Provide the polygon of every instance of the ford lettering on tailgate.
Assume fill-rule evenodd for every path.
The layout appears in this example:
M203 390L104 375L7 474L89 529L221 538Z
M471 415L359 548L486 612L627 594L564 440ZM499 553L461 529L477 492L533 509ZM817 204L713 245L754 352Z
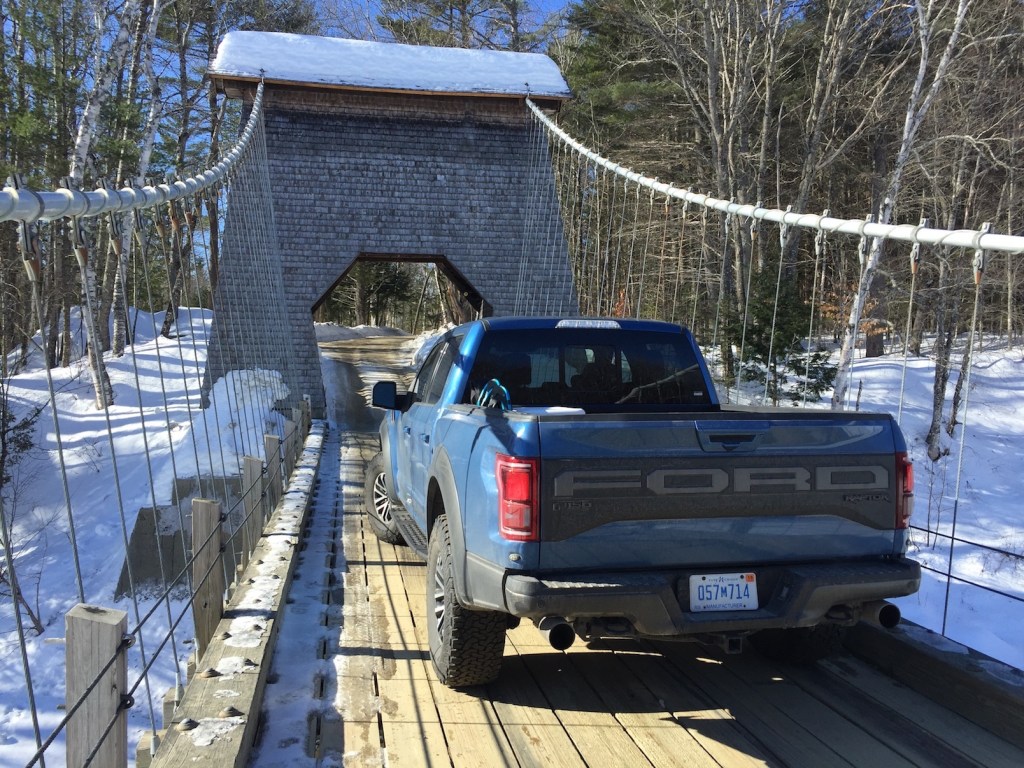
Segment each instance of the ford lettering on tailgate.
M613 470L566 470L554 477L554 494L556 498L568 498L616 489L646 489L657 495L734 492L745 493L780 491L853 491L888 490L890 482L888 470L880 466L819 466L812 471L803 467L738 467L730 469L711 467L695 469Z

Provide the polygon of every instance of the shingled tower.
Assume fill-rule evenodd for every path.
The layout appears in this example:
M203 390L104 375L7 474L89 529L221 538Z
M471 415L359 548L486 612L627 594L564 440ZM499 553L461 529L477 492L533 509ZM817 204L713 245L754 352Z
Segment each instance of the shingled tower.
M524 103L527 96L542 107L556 108L570 93L554 62L542 55L413 46L273 33L231 32L224 38L208 74L219 89L250 104L258 82L263 79L266 147L281 265L284 304L278 317L289 326L294 351L285 380L292 392L288 400L310 393L315 415L326 407L311 313L357 259L400 259L437 262L483 314L576 312L576 305L548 148ZM214 330L231 343L210 346L208 383L236 367L231 350L245 343L244 332L231 332L232 312L217 311ZM217 296L234 297L253 287L243 254L225 244ZM559 253L530 263L525 288L519 276L522 259L554 249ZM560 303L551 305L552 285ZM232 228L230 197L228 231Z

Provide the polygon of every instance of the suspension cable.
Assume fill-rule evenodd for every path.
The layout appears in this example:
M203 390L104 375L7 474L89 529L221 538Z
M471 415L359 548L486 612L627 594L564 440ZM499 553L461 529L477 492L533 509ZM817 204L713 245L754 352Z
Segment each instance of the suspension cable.
M554 135L595 164L629 180L667 195L727 214L836 233L952 247L973 248L1012 253L1024 253L1024 236L982 233L972 230L949 230L906 225L867 223L859 219L841 219L823 215L763 208L757 205L741 204L681 189L635 172L595 153L571 137L554 123L532 100L526 99L527 104L537 119Z
M221 181L240 160L251 139L262 112L263 82L258 84L250 119L235 146L222 161L198 175L184 180L140 188L126 186L118 190L100 188L92 192L64 189L48 192L32 191L5 186L0 192L0 221L15 220L29 222L40 220L53 220L74 216L90 217L112 212L122 212L151 207L184 197Z

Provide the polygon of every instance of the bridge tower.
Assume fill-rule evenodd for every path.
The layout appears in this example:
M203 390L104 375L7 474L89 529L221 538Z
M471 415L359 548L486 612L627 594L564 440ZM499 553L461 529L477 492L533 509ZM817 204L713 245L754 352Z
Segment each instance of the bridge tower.
M209 73L217 89L250 105L258 82L263 79L267 163L281 267L284 306L279 311L279 322L287 325L294 351L286 379L293 398L310 393L314 412L322 415L325 405L312 313L358 258L437 262L482 315L574 313L577 307L548 147L524 102L527 96L543 107L555 109L571 94L555 63L543 55L403 45L263 32L231 32L223 39ZM229 195L227 232L217 294L233 298L254 287L245 254L231 245L232 211L244 209ZM208 383L235 367L230 359L232 343L210 346ZM214 321L223 337L243 339L230 331L232 312L218 311ZM246 194L242 183L230 195ZM277 333L271 320L266 332Z

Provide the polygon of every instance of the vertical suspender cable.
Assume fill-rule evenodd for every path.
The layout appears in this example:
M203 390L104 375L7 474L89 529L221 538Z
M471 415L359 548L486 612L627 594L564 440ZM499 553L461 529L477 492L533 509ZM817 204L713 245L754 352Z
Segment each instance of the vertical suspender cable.
M775 372L774 345L777 323L778 307L785 249L789 226L783 223L779 229L780 250L779 261L775 291L775 299L773 305L772 321L769 338L769 347L766 365L764 395L763 403L768 401L769 384ZM791 206L788 206L786 212L791 212Z
M745 354L745 344L749 318L749 310L752 299L751 295L752 275L754 270L753 249L752 247L750 260L747 271L747 278L744 291L745 296L744 303L744 313L742 323L739 359L735 379L735 385L736 399L732 402L739 402L743 371L746 363ZM752 219L751 230L751 240L753 244L757 221ZM781 268L781 257L780 259L780 270Z
M819 270L823 271L822 262L827 251L825 232L820 230L815 233L814 244L815 261L814 266L814 276L812 282L812 292L809 321L805 367L805 377L802 395L802 406L806 406L807 402L810 379L810 368L812 353L812 349L814 345L815 317L817 306ZM829 212L826 208L823 215L827 216Z
M910 260L911 282L904 336L903 355L903 362L897 418L897 423L902 426L902 416L904 404L906 376L909 354L909 346L912 327L912 319L917 279L921 257L921 246L920 242L914 242L911 248L909 259ZM921 217L918 227L927 227L929 223L929 218Z
M727 252L730 236L730 226L732 222L732 216L726 215L724 219L722 247L717 251L721 258L721 266L719 276L719 289L712 336L712 349L717 352L719 375L723 375L725 371L725 363L719 343L719 335L722 306L725 300L725 276L728 257Z
M962 419L957 461L956 489L950 535L950 543L947 563L946 584L941 634L945 636L947 630L952 574L952 569L963 475L963 466L965 452L973 365L968 362L964 390L964 414ZM986 252L979 247L974 252L973 265L975 288L971 327L965 353L969 360L972 355L976 336L981 300L981 288L986 265ZM978 234L977 241L992 226L986 223Z
M118 453L109 409L112 404L107 396L106 372L102 364L102 354L94 328L88 333L96 361L96 375L94 382L97 389L98 400L103 403L102 411L110 457L111 470L113 477L113 486L125 555L125 562L129 583L130 598L136 623L138 623L141 615L130 553L130 536L128 530L127 514L122 490L118 459ZM71 223L74 230L74 240L76 255L81 277L85 301L85 312L90 319L95 317L89 285L88 262L88 246L84 240L84 235L77 217L73 217ZM148 675L145 679L151 728L156 729L156 722ZM142 665L147 667L147 658L143 633L139 632L138 640Z
M652 233L654 226L654 205L655 193L652 188L650 192L647 218L646 235L642 253L641 269L640 273L636 303L636 310L634 316L640 318L643 314L643 308L644 290L647 277L647 264Z
M42 739L35 697L34 685L33 681L20 600L20 585L14 565L13 544L11 526L7 518L4 502L0 497L0 546L3 550L10 583L12 606L14 612L24 677L34 737L37 750L42 750ZM45 762L40 755L40 765L45 768Z
M63 441L52 373L48 361L44 360L43 365L46 377L50 408L61 478L63 495L68 521L68 528L79 601L85 603L84 583L82 575L77 538L77 532L67 475L63 446ZM26 222L19 222L19 240L25 268L31 285L32 301L39 329L41 343L45 345L46 329L40 283L41 271L41 247L35 226ZM16 174L13 178L15 188L20 188L20 179ZM45 358L45 346L41 349Z
M701 217L700 234L700 243L698 261L698 268L694 278L694 286L693 301L690 327L696 335L696 320L698 303L700 295L700 283L704 270L705 254L707 251L707 223L708 213L706 207L699 212ZM684 225L685 227L687 209L684 203ZM678 293L678 285L680 269L677 273L677 279L676 290ZM682 253L683 249L680 247L680 266L681 268Z
M655 303L655 316L659 318L665 317L665 309L664 305L666 296L665 275L665 265L667 258L667 249L669 226L671 218L671 198L667 197L663 206L662 229L662 239L659 254L659 265L658 286Z

